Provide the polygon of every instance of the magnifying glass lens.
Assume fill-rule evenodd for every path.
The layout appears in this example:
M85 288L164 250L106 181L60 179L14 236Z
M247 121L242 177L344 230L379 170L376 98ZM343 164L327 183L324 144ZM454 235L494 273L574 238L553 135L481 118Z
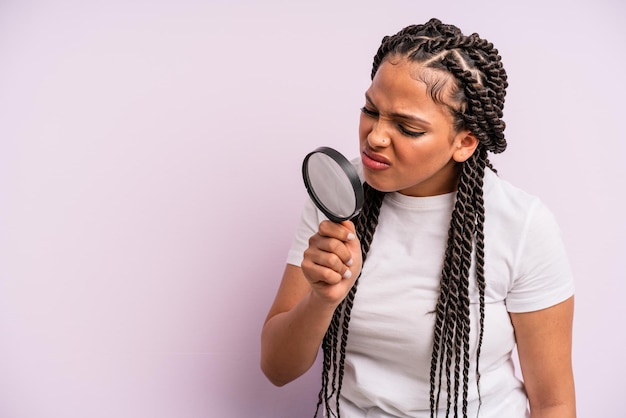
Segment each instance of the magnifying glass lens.
M352 218L358 214L363 203L363 190L361 181L354 167L342 154L331 148L321 147L308 154L304 160L302 169L304 182L308 192L314 203L331 221L338 222Z

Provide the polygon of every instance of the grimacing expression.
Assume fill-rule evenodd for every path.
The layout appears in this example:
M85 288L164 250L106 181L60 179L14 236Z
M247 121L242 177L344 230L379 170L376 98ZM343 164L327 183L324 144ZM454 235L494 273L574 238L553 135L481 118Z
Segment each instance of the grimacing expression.
M460 171L459 164L471 156L478 144L477 139L467 130L455 130L451 112L445 105L437 103L432 99L426 84L418 75L420 71L429 73L438 70L422 69L420 64L402 58L393 60L385 59L380 65L365 96L365 105L361 110L359 128L360 148L365 180L375 189L386 192L397 191L408 196L431 196L452 192L456 189Z

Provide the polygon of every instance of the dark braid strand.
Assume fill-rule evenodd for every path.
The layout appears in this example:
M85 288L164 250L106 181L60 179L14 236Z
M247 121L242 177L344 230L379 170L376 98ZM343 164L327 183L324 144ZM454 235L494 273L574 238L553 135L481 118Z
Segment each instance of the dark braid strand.
M357 289L359 279L358 277L353 286L344 300L336 309L329 327L323 340L322 346L324 357L324 362L322 376L322 388L319 394L315 417L316 417L323 402L327 417L333 416L340 417L339 401L343 379L344 364L348 333L348 328L353 304ZM363 262L365 261L373 239L382 202L384 198L384 193L377 191L366 183L363 185L365 193L365 201L363 209L354 221L357 234L360 240ZM329 401L334 394L336 401L335 411L331 410ZM328 376L332 369L332 379ZM329 385L331 390L329 395Z

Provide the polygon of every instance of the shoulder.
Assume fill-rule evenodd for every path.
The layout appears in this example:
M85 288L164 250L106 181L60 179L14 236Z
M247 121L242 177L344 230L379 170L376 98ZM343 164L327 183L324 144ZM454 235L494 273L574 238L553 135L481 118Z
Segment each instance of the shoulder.
M527 192L513 185L488 169L485 173L484 184L483 188L484 192L485 224L489 229L500 232L506 232L512 239L521 238L523 234L531 224L542 224L546 222L550 223L554 222L551 212L538 197Z
M543 202L540 198L524 191L499 177L491 170L485 171L484 192L485 222L486 233L494 240L501 244L506 241L513 247L519 256L519 251L528 251L529 242L543 247L561 239L561 232L557 221L553 213Z
M526 312L546 308L562 301L573 294L573 280L559 225L551 210L537 197L514 186L489 170L485 174L485 232L488 238L490 253L504 256L508 261L506 270L511 272L507 298L507 306L510 312Z
M520 210L525 211L541 203L539 198L517 187L500 177L490 169L485 169L484 182L483 186L485 203L495 208L503 210L519 211Z
M537 196L520 189L509 182L501 178L491 170L487 168L484 179L484 196L485 218L486 225L490 223L499 230L504 227L511 232L517 230L521 233L530 229L539 229L546 228L552 232L558 231L558 225L553 213L549 207Z

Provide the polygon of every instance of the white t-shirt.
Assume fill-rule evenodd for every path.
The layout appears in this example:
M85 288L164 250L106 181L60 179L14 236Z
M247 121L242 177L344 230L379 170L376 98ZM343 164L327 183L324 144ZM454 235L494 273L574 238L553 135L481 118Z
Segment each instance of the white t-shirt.
M434 309L437 301L449 226L456 193L427 197L410 197L395 192L386 195L381 208L378 225L360 278L350 321L343 384L340 401L342 417L351 418L429 417L429 381L434 323ZM573 280L559 229L550 211L536 198L512 186L487 168L484 181L485 223L485 325L480 361L481 418L528 417L527 400L522 382L516 377L511 356L515 343L514 333L508 312L529 312L552 306L567 299L574 291ZM286 262L299 266L310 237L325 217L309 202L306 207ZM475 353L478 336L478 296L472 267L470 276L471 324L470 340L471 352L468 416L476 416L478 394L475 377ZM445 408L446 395L442 391L440 407Z

